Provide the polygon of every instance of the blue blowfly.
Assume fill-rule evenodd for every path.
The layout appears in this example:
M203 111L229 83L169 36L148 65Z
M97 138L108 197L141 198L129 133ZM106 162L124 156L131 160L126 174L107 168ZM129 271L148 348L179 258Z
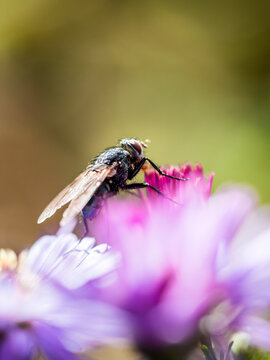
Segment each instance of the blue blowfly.
M79 175L52 200L42 213L38 219L38 224L42 222L53 215L56 211L69 202L69 205L63 214L60 225L64 226L81 213L82 213L84 220L89 219L93 219L98 213L104 200L116 194L121 190L128 190L146 188L150 188L161 195L164 196L159 190L145 182L127 184L127 181L133 179L143 167L147 161L161 176L165 176L173 179L185 181L185 179L174 177L166 174L152 161L144 155L143 148L148 147L145 143L135 138L123 138L118 146L112 147L104 151L89 163L86 169Z

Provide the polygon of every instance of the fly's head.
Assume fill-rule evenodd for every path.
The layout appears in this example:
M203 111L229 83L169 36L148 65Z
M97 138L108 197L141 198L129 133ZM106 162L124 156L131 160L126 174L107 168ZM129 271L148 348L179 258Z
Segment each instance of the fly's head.
M120 146L122 147L129 152L133 160L136 162L140 161L144 156L143 148L147 148L147 145L141 141L137 139L133 138L131 139L125 138L120 141Z

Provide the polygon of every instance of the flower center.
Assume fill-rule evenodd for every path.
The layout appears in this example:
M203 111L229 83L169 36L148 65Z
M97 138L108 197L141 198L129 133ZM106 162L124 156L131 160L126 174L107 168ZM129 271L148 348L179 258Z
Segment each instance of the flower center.
M0 249L0 272L7 271L14 271L17 267L18 263L18 259L16 254L13 250L9 249Z
M34 288L38 284L40 279L38 275L34 273L28 268L26 264L26 260L28 252L27 250L22 251L17 257L16 253L10 249L5 249L1 248L0 251L0 275L4 276L8 276L12 274L15 274L19 284L25 289L28 290Z

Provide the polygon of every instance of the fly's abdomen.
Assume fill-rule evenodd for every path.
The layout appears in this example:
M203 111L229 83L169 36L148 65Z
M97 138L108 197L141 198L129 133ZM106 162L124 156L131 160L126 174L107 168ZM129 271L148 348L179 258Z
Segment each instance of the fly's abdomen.
M93 196L82 210L82 215L83 213L84 218L91 220L97 216L100 210L105 199L113 194L110 190L109 186L108 185L105 179L105 182L101 185Z
M83 215L83 217L88 219L91 220L97 216L101 208L103 200L103 197L99 195L95 195L97 196L92 197L90 201L88 203L83 209L82 211Z

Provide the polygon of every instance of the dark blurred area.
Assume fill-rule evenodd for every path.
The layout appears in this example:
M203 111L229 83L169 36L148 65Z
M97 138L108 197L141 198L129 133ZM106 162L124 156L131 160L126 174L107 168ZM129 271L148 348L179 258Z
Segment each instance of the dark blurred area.
M270 129L269 117L270 113L270 42L269 1L228 1L224 2L204 1L117 1L93 0L89 1L12 0L0 2L0 84L1 190L1 246L20 249L31 243L41 234L56 232L58 216L41 225L36 225L37 218L47 203L84 168L91 157L124 137L150 138L151 142L147 154L159 164L201 161L207 171L215 171L215 187L225 181L249 183L256 187L262 202L270 201L269 177Z

